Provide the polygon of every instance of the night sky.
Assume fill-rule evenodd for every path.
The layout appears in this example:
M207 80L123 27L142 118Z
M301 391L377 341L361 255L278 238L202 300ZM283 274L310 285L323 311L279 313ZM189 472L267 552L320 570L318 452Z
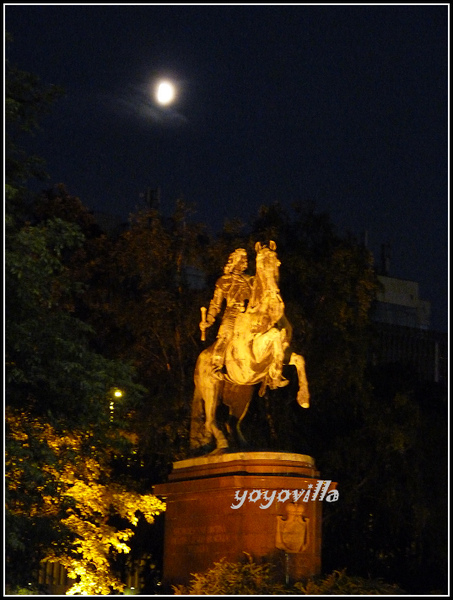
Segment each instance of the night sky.
M67 95L58 101L34 141L34 151L46 159L51 182L63 184L89 208L127 218L140 202L139 196L148 188L160 188L162 211L170 214L178 197L196 205L195 219L206 223L216 232L226 219L239 218L248 223L262 204L301 202L319 212L328 212L340 233L350 231L360 238L365 230L378 263L381 244L391 244L390 275L420 282L420 297L432 303L432 328L447 330L449 229L448 148L448 35L449 5L238 5L184 6L160 5L5 5L4 28L14 37L6 56L21 68L37 74L44 83L64 86ZM159 77L171 78L178 85L178 100L170 107L158 107L150 90Z

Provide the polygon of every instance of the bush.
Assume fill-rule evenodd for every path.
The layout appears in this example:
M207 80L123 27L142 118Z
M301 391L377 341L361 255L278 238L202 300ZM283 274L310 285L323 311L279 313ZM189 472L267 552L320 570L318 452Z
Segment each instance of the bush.
M297 582L290 586L284 585L281 581L281 576L275 564L265 562L261 563L254 562L251 556L247 554L247 560L235 563L231 563L223 559L215 563L212 568L203 573L192 574L192 579L188 586L173 586L174 594L179 595L314 595L400 595L406 593L396 585L386 583L379 579L368 579L346 575L346 570L336 571L329 575L315 577L304 582Z
M183 586L173 587L175 594L180 595L242 595L281 594L287 593L285 586L279 583L277 574L274 565L267 563L257 564L247 553L247 559L241 562L231 563L223 559L215 563L212 568L201 574L192 574L193 579L187 587Z
M394 584L388 584L379 579L368 579L361 577L351 576L346 574L346 570L340 571L335 571L329 575L316 577L305 583L299 582L295 582L294 587L295 593L306 595L399 595L406 593Z

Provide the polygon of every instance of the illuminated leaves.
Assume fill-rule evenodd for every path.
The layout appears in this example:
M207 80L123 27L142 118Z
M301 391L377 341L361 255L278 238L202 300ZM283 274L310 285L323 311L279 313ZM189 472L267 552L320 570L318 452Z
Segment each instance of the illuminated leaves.
M49 545L48 560L57 560L67 568L69 577L77 579L68 594L110 594L112 590L122 591L124 584L112 573L110 561L113 553L129 553L130 547L125 543L135 534L132 528L118 526L118 518L112 523L112 516L120 517L122 523L137 525L140 514L151 524L156 515L166 509L164 503L152 495L141 495L118 484L108 481L108 474L95 456L83 454L84 443L89 434L82 432L57 432L50 424L19 411L8 408L6 413L8 438L17 446L13 454L8 453L6 459L7 512L21 516L25 514L29 518L56 518L68 533L63 554L55 546ZM30 443L34 446L32 455L30 451Z
M79 579L70 589L67 594L110 594L112 589L122 592L124 585L111 571L109 558L113 552L128 553L131 549L125 542L133 536L134 532L130 528L120 529L108 523L112 511L135 526L138 522L138 513L142 514L152 524L154 516L165 510L165 505L155 497L150 495L141 495L126 490L115 484L101 485L94 481L87 482L78 480L64 492L76 501L74 511L63 522L76 536L72 544L72 552L58 560L67 568L69 577Z

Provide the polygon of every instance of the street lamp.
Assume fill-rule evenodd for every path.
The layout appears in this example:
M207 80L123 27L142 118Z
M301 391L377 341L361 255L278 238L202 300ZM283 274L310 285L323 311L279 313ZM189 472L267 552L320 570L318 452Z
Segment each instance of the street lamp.
M122 390L118 388L113 388L112 392L114 398L121 398L124 394ZM111 400L109 405L110 413L110 421L113 421L114 407L114 400Z

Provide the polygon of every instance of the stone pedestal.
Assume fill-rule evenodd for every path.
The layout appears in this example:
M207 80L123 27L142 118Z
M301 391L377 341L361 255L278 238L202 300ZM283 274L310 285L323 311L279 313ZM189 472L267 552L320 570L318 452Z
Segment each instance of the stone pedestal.
M320 480L313 458L305 455L269 452L244 452L188 459L174 463L168 483L156 485L153 493L166 500L163 585L168 589L171 585L188 584L192 573L205 571L222 558L235 563L243 558L245 552L255 558L280 558L283 566L282 578L287 580L313 576L321 570L321 520L323 500L327 500L337 484ZM298 510L295 516L287 507L297 499Z

